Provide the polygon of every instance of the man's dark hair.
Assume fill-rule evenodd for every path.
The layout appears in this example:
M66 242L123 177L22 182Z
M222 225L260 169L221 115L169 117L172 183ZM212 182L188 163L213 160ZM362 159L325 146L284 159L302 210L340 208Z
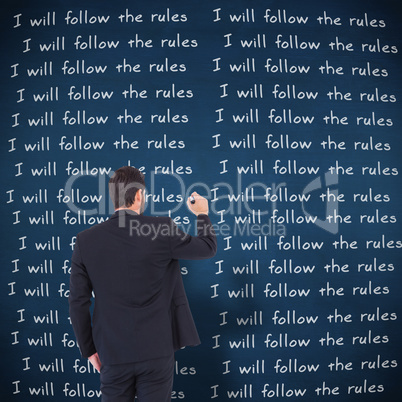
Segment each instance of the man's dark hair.
M136 192L137 194L138 189L145 189L145 182L143 173L139 169L128 166L124 166L115 171L109 182L109 193L115 208L116 209L120 207L130 207L134 203Z

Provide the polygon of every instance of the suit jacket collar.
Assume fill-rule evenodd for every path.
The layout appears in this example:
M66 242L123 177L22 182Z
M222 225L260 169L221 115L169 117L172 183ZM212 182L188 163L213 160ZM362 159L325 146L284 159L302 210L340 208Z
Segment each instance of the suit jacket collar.
M121 209L123 210L118 210L113 213L110 217L109 219L112 219L124 216L138 216L140 215L136 212L129 209Z

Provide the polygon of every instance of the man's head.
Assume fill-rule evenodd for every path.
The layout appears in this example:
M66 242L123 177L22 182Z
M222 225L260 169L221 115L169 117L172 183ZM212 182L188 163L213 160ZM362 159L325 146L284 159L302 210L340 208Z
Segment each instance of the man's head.
M145 206L145 184L144 175L136 168L128 166L124 166L115 171L109 182L109 190L110 196L114 205L115 209L122 208L128 208L141 211L138 213L143 213Z

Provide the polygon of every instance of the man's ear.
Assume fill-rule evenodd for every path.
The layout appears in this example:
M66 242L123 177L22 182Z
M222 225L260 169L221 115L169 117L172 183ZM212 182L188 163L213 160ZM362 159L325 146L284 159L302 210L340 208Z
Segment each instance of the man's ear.
M136 191L136 195L135 197L136 201L140 203L142 198L143 198L144 194L143 195L143 191L142 189L138 189L137 193Z

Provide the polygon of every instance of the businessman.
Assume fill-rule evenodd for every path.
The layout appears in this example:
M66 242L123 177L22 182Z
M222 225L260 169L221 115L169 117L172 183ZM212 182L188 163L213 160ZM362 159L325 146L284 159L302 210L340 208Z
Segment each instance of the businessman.
M115 208L113 215L106 221L77 234L72 260L69 297L70 317L82 357L87 358L100 373L102 402L133 402L136 395L139 402L163 402L171 400L174 365L174 352L182 347L198 345L200 341L192 316L182 281L178 259L204 259L213 257L217 249L216 236L208 215L208 201L195 192L187 200L187 206L197 217L197 237L181 231L170 217L155 217L143 215L145 202L145 183L143 174L136 168L126 166L117 170L109 181L109 192ZM91 318L90 308L92 292L95 296L94 310Z

